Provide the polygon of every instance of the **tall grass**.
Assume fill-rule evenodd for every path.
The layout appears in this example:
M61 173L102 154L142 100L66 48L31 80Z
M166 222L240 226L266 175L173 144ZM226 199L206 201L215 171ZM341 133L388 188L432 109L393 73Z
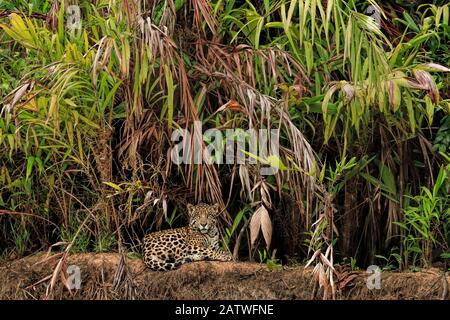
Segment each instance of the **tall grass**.
M350 256L362 266L376 262L376 256L389 254L393 247L399 247L403 258L399 268L433 263L429 253L436 247L448 248L448 194L445 152L449 151L446 126L450 107L448 66L449 4L416 5L399 10L399 4L332 0L326 1L136 1L74 1L35 1L31 9L19 1L5 1L0 8L0 108L0 222L4 231L0 238L2 250L22 254L45 248L58 241L68 242L77 233L80 250L109 250L113 248L136 250L143 232L185 223L185 203L203 201L221 204L225 242L235 248L235 256L255 258L262 246L285 262L292 260L314 261L326 296L333 295L333 264ZM193 132L195 121L201 121L204 127L254 129L279 127L281 145L279 159L286 169L267 177L258 174L264 160L230 165L195 164L175 165L170 157L172 132L181 127ZM66 5L79 4L82 14L81 28L68 31ZM381 29L365 13L369 4L381 12ZM429 219L424 228L416 229L416 219ZM412 247L415 253L422 257L410 259ZM441 223L430 223L437 215Z

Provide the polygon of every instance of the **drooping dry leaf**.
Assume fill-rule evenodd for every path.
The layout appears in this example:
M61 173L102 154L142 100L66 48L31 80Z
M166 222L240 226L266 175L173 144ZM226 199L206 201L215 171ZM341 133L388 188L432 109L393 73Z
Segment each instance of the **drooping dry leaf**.
M242 185L245 186L246 192L247 190L247 195L248 199L253 200L253 193L251 189L250 183L250 179L248 169L246 165L239 165L239 175L241 182Z
M272 237L272 223L267 210L264 206L261 206L261 229L268 249L270 245Z
M261 184L260 193L263 204L269 208L271 208L271 198L267 184L263 181L265 180L261 180Z
M320 255L322 263L323 263L328 266L331 270L335 271L334 267L331 263L326 257L326 256L321 253Z
M15 105L26 95L27 91L27 90L31 90L34 85L34 81L27 81L21 85L16 88L4 98L4 102L5 101L9 100L12 96L12 98L11 102L7 104L6 103L4 104L8 106L6 110L8 113L11 112Z
M318 265L319 265L318 273L319 275L319 285L320 287L327 286L328 281L327 280L327 279L323 265L319 263Z
M167 203L166 199L163 199L163 203L162 201L163 207L163 211L166 218L167 216Z
M421 70L414 70L414 74L418 82L424 89L428 91L428 95L429 95L433 103L435 104L438 102L439 98L439 93L437 89L436 85L432 77L428 72Z
M261 207L257 209L252 216L250 223L250 229L251 245L253 246L258 236L261 225L261 208L263 207Z
M425 63L427 64L419 65L418 68L428 71L433 72L433 71L440 72L450 72L450 69L446 67L439 64L433 63Z
M51 292L52 292L57 280L58 276L60 273L65 262L65 261L64 257L59 260L57 265L52 274L51 281L50 279L50 284L47 288L46 293L46 297L48 297L50 293Z
M319 249L315 251L313 255L310 259L305 266L306 269L315 259L321 252L321 250Z
M98 74L97 72L98 70L99 60L103 52L103 43L107 37L105 35L99 42L97 52L94 59L92 69L92 82L94 86L94 88L97 84L97 78Z
M316 282L318 282L319 278L319 270L321 265L320 264L319 262L318 264L316 264L313 270L313 276Z
M228 101L228 102L224 104L216 110L213 114L215 114L223 111L227 109L231 103L231 101Z
M356 91L354 86L349 83L346 83L342 88L346 96L347 100L348 101L352 101L355 95L355 91Z
M251 245L253 246L256 241L259 234L259 230L262 229L263 236L268 248L270 246L272 235L272 224L267 209L262 205L255 211L251 219L250 224Z

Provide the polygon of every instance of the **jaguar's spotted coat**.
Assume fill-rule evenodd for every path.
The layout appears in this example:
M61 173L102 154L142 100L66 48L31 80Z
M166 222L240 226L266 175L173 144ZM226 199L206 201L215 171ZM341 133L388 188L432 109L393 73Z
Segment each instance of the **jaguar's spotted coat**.
M218 205L209 205L201 203L195 206L189 204L187 207L189 214L189 226L175 229L171 229L147 234L144 238L143 244L144 248L143 257L144 262L150 269L154 270L163 271L172 270L184 264L192 261L209 260L229 261L232 260L232 255L219 249L219 232L217 227Z

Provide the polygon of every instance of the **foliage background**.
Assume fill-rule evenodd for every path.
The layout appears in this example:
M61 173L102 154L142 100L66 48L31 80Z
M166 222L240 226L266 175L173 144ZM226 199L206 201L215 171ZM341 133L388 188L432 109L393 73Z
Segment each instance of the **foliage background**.
M398 269L422 267L448 260L450 239L449 174L450 121L449 70L449 4L445 1L393 1L289 0L240 1L202 0L82 1L0 1L0 255L7 260L54 245L75 251L104 251L139 252L139 241L145 232L185 224L185 203L218 202L224 210L222 217L224 243L241 259L313 263L320 286L333 288L334 263L348 263L361 267L376 263ZM172 131L178 128L193 130L194 121L201 121L204 128L281 129L280 172L272 177L258 174L263 162L228 165L173 165L170 156ZM68 30L69 5L80 6L81 28ZM380 29L365 13L370 4L382 13Z

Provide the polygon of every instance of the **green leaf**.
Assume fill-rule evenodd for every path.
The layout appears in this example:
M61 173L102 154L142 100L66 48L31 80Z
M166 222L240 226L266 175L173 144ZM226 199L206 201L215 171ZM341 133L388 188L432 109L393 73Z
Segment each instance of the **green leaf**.
M107 185L120 192L124 191L123 190L120 186L114 183L110 182L102 182L106 185Z
M414 32L419 33L420 31L419 27L417 25L412 18L408 13L409 12L405 11L404 10L403 15L406 21L408 27L412 29Z
M27 159L26 176L26 180L27 182L31 174L35 160L35 157L31 156L30 155Z
M410 94L408 93L410 92L406 92L404 98L405 101L408 114L409 124L411 128L412 133L415 133L416 126L415 115L413 107L413 102Z

